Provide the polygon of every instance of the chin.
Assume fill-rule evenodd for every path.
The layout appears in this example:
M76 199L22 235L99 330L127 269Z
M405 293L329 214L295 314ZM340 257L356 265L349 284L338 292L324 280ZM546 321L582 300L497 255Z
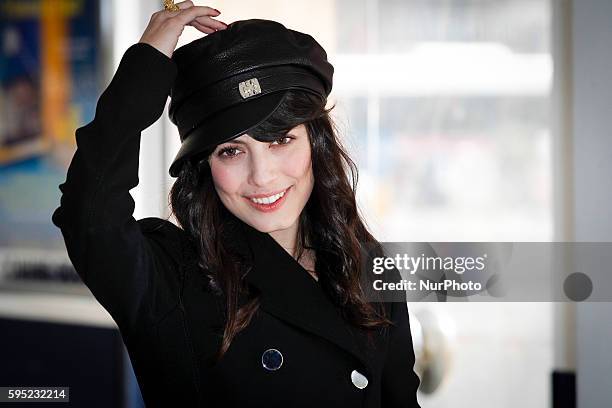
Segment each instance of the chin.
M289 228L289 225L285 225L285 223L265 223L257 222L249 224L259 231L264 233L268 233Z
M261 232L266 233L287 229L291 227L295 221L294 219L289 220L285 217L282 219L270 219L266 220L259 218L255 220L251 219L245 221L254 228Z

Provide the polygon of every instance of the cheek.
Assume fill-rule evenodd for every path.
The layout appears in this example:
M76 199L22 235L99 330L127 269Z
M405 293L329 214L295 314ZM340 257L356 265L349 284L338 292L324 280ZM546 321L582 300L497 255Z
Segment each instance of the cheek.
M231 194L237 191L240 185L240 177L236 173L236 169L228 166L213 162L211 165L211 172L214 184L219 194Z
M298 179L303 178L310 177L311 171L311 154L309 148L306 148L297 150L290 155L290 157L285 160L285 172L293 177Z

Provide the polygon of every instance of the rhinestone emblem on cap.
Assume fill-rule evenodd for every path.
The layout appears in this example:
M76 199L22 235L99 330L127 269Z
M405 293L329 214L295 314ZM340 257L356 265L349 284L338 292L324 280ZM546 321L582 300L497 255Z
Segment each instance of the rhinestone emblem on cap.
M241 95L244 99L261 93L260 85L257 78L253 78L239 83L239 91Z

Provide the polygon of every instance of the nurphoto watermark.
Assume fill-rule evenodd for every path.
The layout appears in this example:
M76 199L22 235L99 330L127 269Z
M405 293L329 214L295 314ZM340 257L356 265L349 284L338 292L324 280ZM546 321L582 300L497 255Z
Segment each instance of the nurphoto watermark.
M590 242L446 242L417 243L384 242L379 247L372 245L365 248L362 259L361 284L368 301L422 301L447 302L451 301L564 302L612 302L612 243Z

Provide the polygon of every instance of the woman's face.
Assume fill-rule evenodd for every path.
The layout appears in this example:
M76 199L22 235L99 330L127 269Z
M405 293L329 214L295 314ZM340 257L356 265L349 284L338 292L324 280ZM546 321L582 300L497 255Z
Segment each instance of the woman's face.
M314 185L314 179L311 162L311 151L309 139L305 125L301 124L291 130L282 138L273 142L260 142L245 134L217 146L209 158L214 185L221 200L227 209L244 222L262 232L271 232L295 227L301 212L308 201Z

